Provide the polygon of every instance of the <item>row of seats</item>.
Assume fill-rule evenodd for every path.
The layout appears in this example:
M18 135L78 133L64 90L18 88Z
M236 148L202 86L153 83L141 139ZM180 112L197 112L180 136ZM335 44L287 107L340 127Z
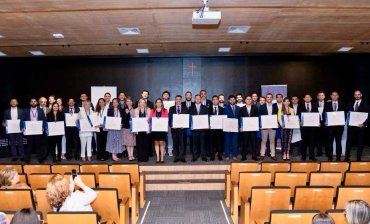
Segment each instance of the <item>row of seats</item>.
M270 214L269 222L265 222L265 224L298 224L296 223L303 224L312 224L312 220L314 216L321 212L318 210L272 210ZM327 210L326 213L327 214L331 216L336 224L347 224L343 209L339 209L335 210Z

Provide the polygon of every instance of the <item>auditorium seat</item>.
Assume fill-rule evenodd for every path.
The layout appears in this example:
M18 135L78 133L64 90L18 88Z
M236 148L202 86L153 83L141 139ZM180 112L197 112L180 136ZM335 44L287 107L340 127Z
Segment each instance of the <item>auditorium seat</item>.
M46 186L52 176L56 175L55 174L49 173L32 173L28 175L28 179L30 186L33 190L35 190L39 188L46 188Z
M294 200L293 205L293 209L296 210L321 210L319 211L324 212L328 209L332 209L333 207L333 201L335 192L334 187L330 186L298 186L295 190Z
M82 180L85 185L91 188L95 188L96 186L96 181L95 174L93 173L78 173L78 175ZM64 178L67 178L65 179L70 180L71 173L69 172L64 174ZM76 186L76 190L80 188Z
M239 180L239 173L242 172L256 172L260 170L259 165L257 162L232 162L230 166L230 171L226 171L225 174L225 202L226 206L230 207L231 188L232 184L238 184Z
M347 162L327 162L322 161L324 162L320 162L320 167L319 171L322 172L341 172L342 174L342 182L344 179L344 173L348 170L349 166L349 163Z
M288 210L290 206L290 187L252 187L251 194L251 199L249 204L247 197L242 197L241 201L241 205L240 224L249 224L247 223L262 224L269 220L271 211L274 210Z
M47 215L48 224L64 224L68 223L73 224L97 224L98 222L98 214L95 212L49 212Z
M27 164L23 166L23 171L28 175L34 173L51 173L51 168L50 164Z
M232 186L231 199L231 209L230 207L233 223L237 223L239 213L238 210L239 204L241 204L241 198L246 198L248 201L251 195L251 191L252 187L257 186L270 186L271 184L271 173L269 172L240 172L239 175L239 183L237 183L237 184L233 182Z
M36 196L37 203L36 204L37 211L40 211L42 214L44 218L44 220L47 224L47 213L51 211L52 211L52 209L47 199L46 194L46 189L44 188L39 188L41 189L36 189L34 192Z
M345 216L345 210L343 209L329 209L331 210L327 210L326 213L331 217L332 217L335 223L336 224L348 224L347 220Z
M131 184L131 180L130 175L129 173L100 173L99 176L100 184L99 182L99 187L102 188L116 188L118 191L119 200L120 199L124 201L125 197L129 198L129 205L131 209L131 219L132 223L136 223L138 219L139 212L138 189L138 184Z
M262 164L261 171L266 171L271 173L271 181L273 184L275 176L275 172L288 172L289 170L289 163L285 162L263 162Z
M97 164L99 163L94 164L88 163L90 164L82 164L80 167L80 172L85 173L95 173L96 181L97 185L99 185L99 173L104 172L109 172L109 165L107 164Z
M72 169L76 169L77 172L80 172L80 165L78 164L55 164L51 166L51 172L54 173L58 173L62 175L65 173L71 173L72 171Z
M27 184L28 186L29 182L28 184L28 179L27 174L23 173L18 173L19 177L19 182L22 183Z
M319 169L319 163L315 162L291 162L290 167L290 171L293 172L303 172L307 173L307 181L309 178L309 176L311 172L317 172Z
M275 179L274 186L289 186L291 189L291 197L295 196L294 195L296 185L297 186L306 186L307 182L307 174L304 172L276 172L275 175Z
M313 172L310 174L310 178L309 185L312 186L333 186L335 189L336 192L336 188L341 185L342 177L342 173L340 172Z
M129 224L129 199L130 198L126 197L121 200L120 201L118 197L118 193L117 189L113 188L98 188L94 189L97 194L97 197L91 205L94 211L98 213L101 218L100 222L127 224ZM108 200L111 203L107 203Z
M270 216L270 224L298 224L296 223L303 224L312 224L312 218L317 214L321 212L318 210L272 210Z
M359 171L361 172L355 171L349 171L345 173L345 177L344 184L345 186L356 185L370 185L370 172L368 171Z
M342 186L338 187L338 192L336 205L335 209L344 209L347 202L351 200L361 200L365 201L370 204L370 186Z
M6 168L15 168L13 169L17 170L18 173L23 173L23 166L20 164L13 164L1 163L0 166L0 170L2 170Z
M35 209L35 204L33 196L32 191L31 189L0 189L0 210L17 211L23 208L31 208Z
M133 163L131 164L112 164L111 168L111 172L117 172L130 173L131 179L131 183L133 184L137 184L139 188L138 189L139 193L140 207L143 208L145 203L145 173L143 172L139 173L139 164L137 163Z
M363 161L359 162L352 162L351 161L350 166L349 170L352 171L370 171L370 161Z

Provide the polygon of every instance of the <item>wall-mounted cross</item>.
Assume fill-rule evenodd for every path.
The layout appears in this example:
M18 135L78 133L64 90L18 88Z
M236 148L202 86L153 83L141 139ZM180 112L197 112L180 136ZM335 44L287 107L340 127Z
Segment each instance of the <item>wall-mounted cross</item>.
M189 66L192 70L192 75L193 77L194 68L195 68L197 67L193 64L195 63L192 63L191 66Z

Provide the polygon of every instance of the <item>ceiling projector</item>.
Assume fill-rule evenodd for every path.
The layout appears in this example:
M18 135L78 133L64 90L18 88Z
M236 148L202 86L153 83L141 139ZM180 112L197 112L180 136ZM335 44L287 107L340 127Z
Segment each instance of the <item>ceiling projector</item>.
M199 9L195 11L193 11L192 20L192 24L201 25L218 25L221 19L221 12L219 11L210 11L208 6L207 4L208 0L203 0L204 6Z

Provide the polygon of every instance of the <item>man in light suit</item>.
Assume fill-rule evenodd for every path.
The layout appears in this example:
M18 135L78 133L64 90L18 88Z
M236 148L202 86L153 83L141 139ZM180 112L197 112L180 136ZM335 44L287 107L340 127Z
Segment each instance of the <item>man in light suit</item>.
M233 160L235 161L237 160L238 152L238 133L236 132L224 132L224 148L225 160L229 160L232 155ZM233 95L229 95L228 100L229 104L225 106L224 111L225 115L229 118L239 119L240 113L240 108L234 104L236 104L236 97Z
M11 149L12 159L11 161L14 162L18 160L19 159L23 161L24 157L23 137L22 133L14 133L12 134L8 134L8 143ZM6 109L4 113L3 122L3 126L7 128L7 124L6 121L9 120L21 120L22 115L23 111L22 109L18 108L18 103L17 99L13 98L10 101L10 108Z

